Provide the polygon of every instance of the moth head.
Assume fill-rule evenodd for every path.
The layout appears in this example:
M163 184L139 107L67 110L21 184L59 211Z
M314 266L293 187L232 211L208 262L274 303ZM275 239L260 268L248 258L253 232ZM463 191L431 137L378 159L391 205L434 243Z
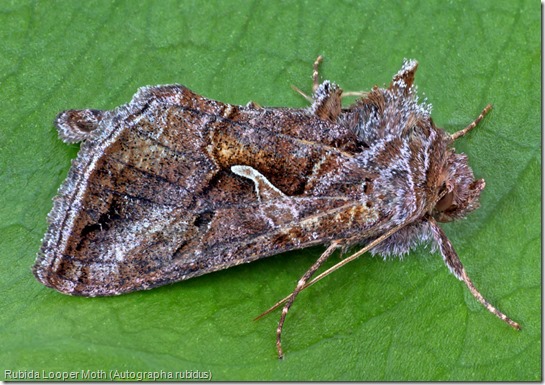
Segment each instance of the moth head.
M479 207L479 197L486 184L483 179L475 179L472 171L468 164L467 157L465 154L457 154L453 150L449 150L443 171L440 175L437 193L437 201L433 210L432 214L435 219L440 222L447 222L462 218L472 211Z

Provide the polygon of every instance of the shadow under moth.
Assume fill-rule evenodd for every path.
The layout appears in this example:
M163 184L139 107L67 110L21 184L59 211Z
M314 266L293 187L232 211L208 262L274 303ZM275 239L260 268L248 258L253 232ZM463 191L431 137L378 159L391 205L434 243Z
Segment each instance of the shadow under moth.
M386 257L406 254L419 243L431 243L434 250L438 250L450 271L465 284L481 305L517 330L521 327L485 300L469 278L452 245L438 223L459 219L477 208L484 180L475 178L465 155L454 152L453 142L475 127L492 106L487 106L474 122L452 135L433 125L430 105L419 102L413 82L418 62L406 60L387 88L374 87L371 91L359 93L355 103L344 109L341 104L343 92L334 82L318 82L319 56L314 65L312 106L304 109L265 108L251 102L242 107L205 98L180 85L172 85L140 88L130 103L109 111L88 109L63 111L55 121L61 139L68 143L83 142L48 216L49 226L32 272L40 282L63 293L84 296L107 296L149 289L296 249L322 244L328 247L298 282L294 291L267 312L284 305L277 331L277 351L282 358L281 331L289 308L300 291L367 251ZM334 251L361 244L362 249L313 279L313 275Z

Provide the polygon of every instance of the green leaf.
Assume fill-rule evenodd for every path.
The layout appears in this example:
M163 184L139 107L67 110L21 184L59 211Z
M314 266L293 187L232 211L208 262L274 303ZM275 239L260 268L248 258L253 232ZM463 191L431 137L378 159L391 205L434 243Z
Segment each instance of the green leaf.
M0 115L0 268L1 272L0 358L3 380L34 371L47 375L86 371L100 377L102 371L179 372L185 376L210 373L213 380L361 380L541 381L541 167L540 6L532 1L420 2L205 2L153 1L4 2L0 16L0 62L2 111ZM406 56L420 61L416 82L421 92L434 106L434 123L452 132L471 122L488 102L495 108L474 132L457 142L457 150L467 153L476 175L487 180L481 208L465 220L443 226L474 281L485 297L522 325L522 332L512 330L478 304L461 282L448 273L440 257L423 248L402 260L383 260L365 255L300 295L288 317L284 336L285 360L277 360L274 342L278 312L256 323L252 319L293 289L297 280L324 250L319 248L289 253L158 289L111 298L80 298L64 296L37 283L30 271L47 225L45 219L55 193L77 152L78 145L65 145L58 139L52 121L59 111L70 108L111 108L127 102L140 85L182 83L205 96L240 105L252 100L264 105L303 107L307 102L289 88L291 83L310 93L312 64L318 54L325 55L321 76L335 81L347 90L363 90L388 83Z

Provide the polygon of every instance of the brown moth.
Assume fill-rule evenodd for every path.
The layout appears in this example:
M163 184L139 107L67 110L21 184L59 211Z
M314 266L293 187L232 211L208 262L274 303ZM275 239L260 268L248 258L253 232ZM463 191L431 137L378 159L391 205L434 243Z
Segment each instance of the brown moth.
M318 84L319 57L314 66L312 107L306 109L264 108L252 103L242 107L207 99L180 85L141 87L130 103L109 111L71 109L60 114L55 121L60 137L67 143L83 142L48 216L49 225L33 270L38 281L65 294L88 296L116 295L172 283L291 250L322 244L329 247L298 283L293 293L272 308L285 304L277 331L277 350L282 358L281 331L288 310L299 291L367 251L385 256L406 254L419 243L430 243L440 252L447 267L488 310L516 329L521 327L486 301L473 285L449 240L437 223L459 219L477 208L484 180L474 178L465 155L454 152L453 142L476 126L491 107L487 106L472 124L452 135L435 126L431 118L431 106L418 101L413 83L417 61L406 61L387 88L373 87L348 108L341 107L342 89L328 81ZM319 267L336 249L363 244L363 249L309 282Z

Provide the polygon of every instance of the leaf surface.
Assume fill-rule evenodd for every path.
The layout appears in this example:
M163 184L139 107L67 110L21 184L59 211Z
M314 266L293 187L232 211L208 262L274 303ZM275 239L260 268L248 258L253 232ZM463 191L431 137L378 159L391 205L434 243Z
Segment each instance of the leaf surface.
M0 17L0 94L3 104L0 120L0 269L1 273L0 358L3 379L19 371L74 372L103 370L108 373L176 372L194 376L210 373L213 380L508 381L541 381L541 169L540 8L531 1L434 2L322 2L315 4L280 2L101 1L15 2L4 4ZM473 120L488 102L495 106L477 130L457 143L457 150L467 153L476 175L487 180L480 209L463 221L443 226L482 295L523 325L522 332L513 331L479 305L462 284L449 274L440 258L422 247L401 261L364 256L300 295L288 317L284 336L285 360L277 361L274 340L278 313L256 323L252 319L294 288L297 280L324 250L316 248L286 254L154 290L110 298L80 298L64 296L37 283L30 271L47 225L45 219L53 198L79 148L58 140L52 121L59 111L71 108L109 109L128 102L138 86L179 82L206 96L231 103L244 104L251 100L263 105L302 107L307 102L289 89L291 83L310 93L312 63L319 53L325 56L321 75L340 84L344 89L357 91L388 83L406 56L420 61L416 82L422 94L434 105L434 123L453 133Z

